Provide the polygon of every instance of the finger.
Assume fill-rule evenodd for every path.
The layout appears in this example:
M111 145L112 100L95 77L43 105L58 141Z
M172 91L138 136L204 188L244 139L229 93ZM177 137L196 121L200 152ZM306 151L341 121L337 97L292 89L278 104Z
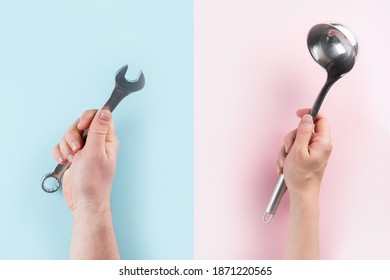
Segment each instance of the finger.
M314 124L315 124L314 128L314 132L317 133L324 133L325 136L330 139L330 126L328 121L322 113L318 113L315 119ZM305 108L297 110L297 116L302 118L305 114L309 114L311 110L310 108Z
M65 134L64 137L66 141L74 153L81 149L84 145L84 141L81 135L83 131L84 130L80 130L77 128L79 121L78 119L76 122L71 125Z
M283 172L281 167L280 166L278 159L275 163L276 169L277 174L281 174Z
M61 152L66 158L69 162L71 162L74 156L74 153L65 139L66 138L64 138L60 141L59 146Z
M95 115L89 128L88 135L86 142L86 149L92 149L95 151L106 154L106 140L111 121L112 115L109 110L102 110L97 114Z
M326 137L330 138L330 125L328 120L322 115L321 115L316 118L315 123L314 129L315 133L321 133L321 134L326 136Z
M310 115L306 114L302 118L298 126L296 135L294 145L295 146L299 149L308 151L308 146L310 142L311 136L312 138L313 128L313 119Z
M62 154L58 143L52 150L52 155L55 160L57 160L58 163L62 163L61 164L66 162L67 161L65 156Z
M300 108L302 109L298 109L296 112L296 115L300 118L302 118L304 115L309 114L310 114L311 110L310 108Z
M330 154L332 150L332 146L331 135L330 125L328 121L325 117L320 117L322 118L317 119L315 123L314 129L315 133L313 139L312 138L313 145L317 146L316 147L320 146L322 151L324 151L329 154Z
M113 152L115 156L117 154L119 147L119 141L117 136L116 133L115 125L113 120L111 120L111 122L108 128L108 130L106 138L106 148L108 155L109 158Z
M116 130L114 121L112 119L108 128L106 140L106 142L114 142L118 141L116 134Z
M286 153L288 153L293 145L295 140L296 136L297 129L296 129L294 130L293 130L287 134L284 140L284 148Z
M90 109L92 110L88 110L84 112L83 112L82 116L81 116L77 125L77 129L82 130L88 129L89 128L94 117L97 111L96 109Z
M311 110L310 108L304 108L297 110L296 115L301 118L306 114L310 114ZM316 121L319 118L321 118L325 116L321 113L318 113L316 117Z
M285 150L284 146L282 146L279 151L278 155L278 159L277 161L280 168L280 170L282 170L284 165L284 164L287 154L285 151Z

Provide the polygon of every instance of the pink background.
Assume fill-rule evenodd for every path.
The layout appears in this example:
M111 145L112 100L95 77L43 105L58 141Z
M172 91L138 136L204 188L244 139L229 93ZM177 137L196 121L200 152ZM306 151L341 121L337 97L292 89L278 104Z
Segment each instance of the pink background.
M333 151L321 188L321 254L323 259L390 259L390 186L388 176L390 172L390 116L389 71L390 21L387 1L283 1L267 1L253 0L221 1L196 0L195 5L195 259L282 259L287 236L289 214L288 195L285 196L272 223L266 226L261 220L264 208L277 178L274 161L286 133L295 128L298 122L295 112L298 108L311 107L326 78L326 72L311 58L306 45L306 37L310 28L317 23L334 22L345 24L354 32L359 42L359 57L354 69L335 84L329 93L321 110L331 122L333 139Z

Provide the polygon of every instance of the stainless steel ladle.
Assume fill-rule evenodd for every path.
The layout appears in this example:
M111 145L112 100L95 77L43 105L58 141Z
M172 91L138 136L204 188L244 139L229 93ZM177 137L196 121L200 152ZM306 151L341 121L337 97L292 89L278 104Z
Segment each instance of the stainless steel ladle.
M327 79L316 100L311 110L310 114L314 119L317 115L324 99L327 93L333 84L345 74L351 70L354 66L358 51L358 43L352 32L346 26L339 24L318 24L310 29L307 39L307 46L314 60L324 68L327 72ZM282 172L279 176L265 210L263 217L264 223L270 223L287 188L284 182L284 175Z

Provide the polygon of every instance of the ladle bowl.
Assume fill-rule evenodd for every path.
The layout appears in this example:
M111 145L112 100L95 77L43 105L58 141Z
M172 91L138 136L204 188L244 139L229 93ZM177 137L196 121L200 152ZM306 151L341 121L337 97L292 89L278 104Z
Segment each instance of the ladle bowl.
M307 39L307 46L314 60L327 71L327 79L316 100L313 106L310 114L315 118L327 93L333 84L345 74L349 72L353 67L355 63L358 51L358 44L356 39L352 32L346 27L340 24L318 24L310 29Z
M358 44L356 38L350 30L341 24L319 24L313 27L312 27L308 34L307 43L308 48L314 60L324 68L328 73L328 75L334 78L342 76L353 68L358 50Z

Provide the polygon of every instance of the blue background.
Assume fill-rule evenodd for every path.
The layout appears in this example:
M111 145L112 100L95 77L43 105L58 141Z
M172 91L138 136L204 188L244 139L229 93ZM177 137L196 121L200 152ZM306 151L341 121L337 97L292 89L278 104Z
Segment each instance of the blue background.
M0 165L0 259L67 259L71 235L72 217L63 199L61 192L46 194L40 189L40 181L43 175L53 169L57 163L51 158L51 149L58 142L69 125L86 109L99 108L110 94L114 84L114 74L122 65L129 64L128 79L136 78L141 68L145 72L146 84L144 89L127 97L114 113L118 136L121 143L117 171L112 194L113 218L121 255L125 259L193 259L193 1L156 0L118 1L14 1L0 1L0 29L1 41L0 54L1 138L2 159Z

